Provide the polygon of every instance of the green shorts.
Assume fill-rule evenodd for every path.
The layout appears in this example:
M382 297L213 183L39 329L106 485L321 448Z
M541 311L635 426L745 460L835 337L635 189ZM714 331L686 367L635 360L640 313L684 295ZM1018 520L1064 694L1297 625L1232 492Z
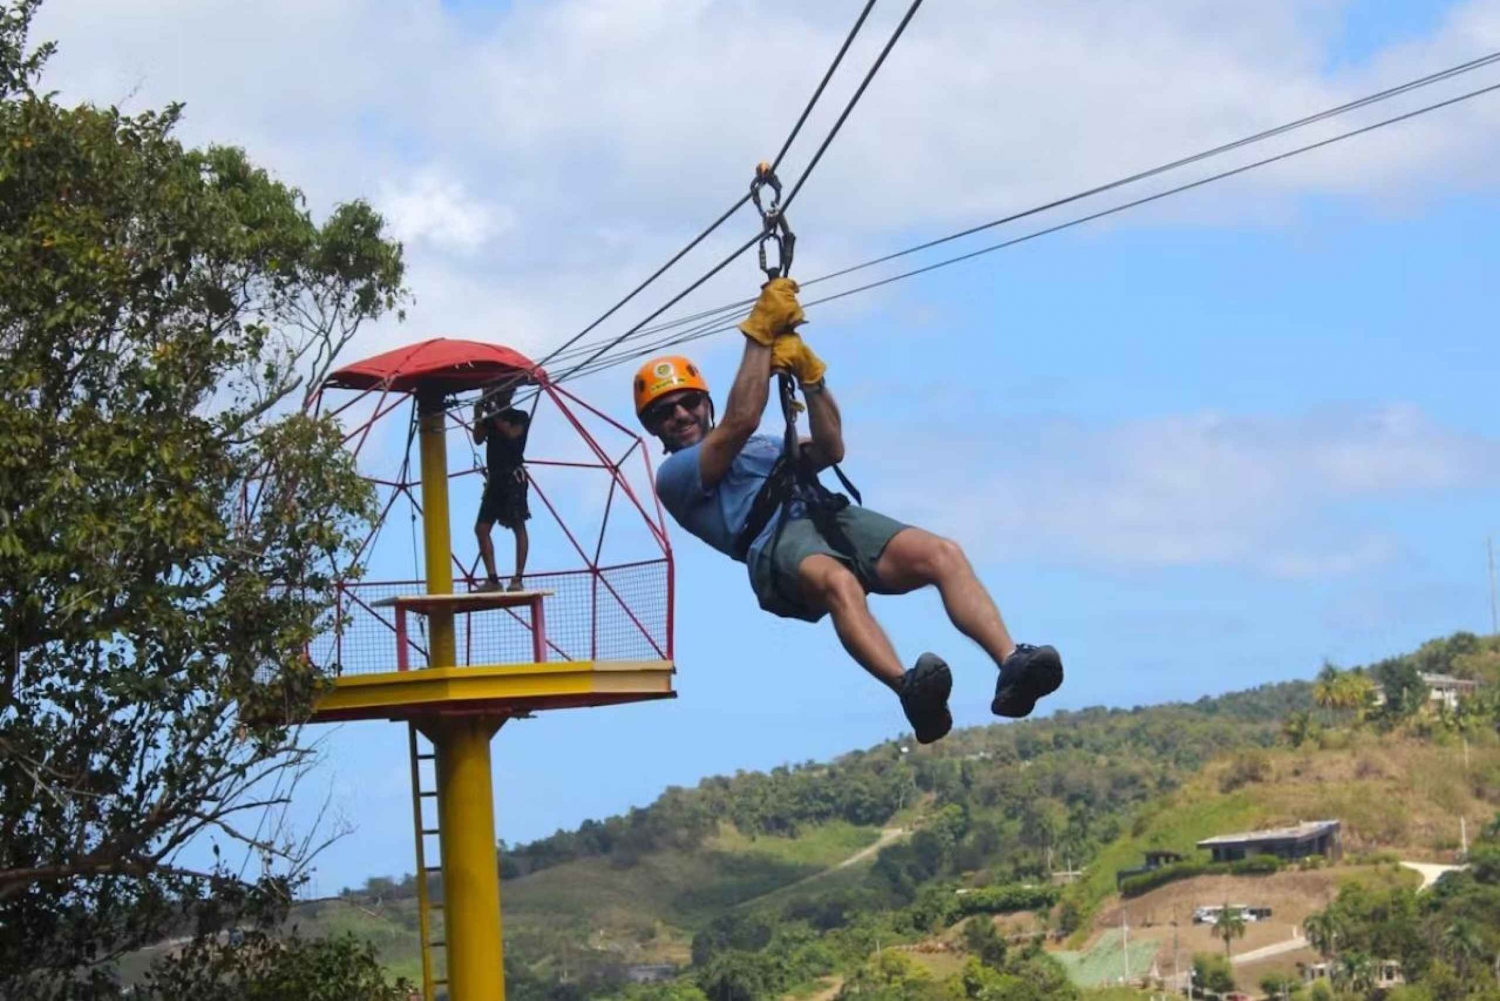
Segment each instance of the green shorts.
M798 568L804 559L813 554L825 554L838 560L852 571L867 593L891 593L878 579L875 564L892 538L908 526L873 510L850 504L833 517L848 537L855 551L852 558L836 550L820 533L810 518L797 518L785 524L773 554L770 540L755 557L751 571L751 583L762 609L782 617L817 623L827 612L803 600L798 581ZM776 539L774 527L770 539Z

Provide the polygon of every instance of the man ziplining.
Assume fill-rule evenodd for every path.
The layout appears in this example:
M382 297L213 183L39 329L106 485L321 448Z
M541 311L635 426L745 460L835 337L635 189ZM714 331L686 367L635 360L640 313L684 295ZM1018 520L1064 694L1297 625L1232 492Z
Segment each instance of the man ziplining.
M1054 647L1014 644L996 607L958 544L828 493L815 483L816 473L842 461L844 450L839 411L824 380L825 366L795 330L805 319L793 280L781 276L766 282L748 318L738 326L746 337L743 357L719 421L702 372L687 358L667 355L644 364L633 381L637 417L670 453L656 474L656 494L679 525L717 550L745 564L760 607L778 616L816 622L828 614L845 649L863 668L895 692L919 742L932 743L947 734L953 724L948 702L952 681L948 665L934 653L923 653L908 671L867 606L866 594L901 594L935 584L952 624L986 651L999 668L991 712L1008 718L1023 718L1063 681L1062 661ZM792 483L781 439L756 433L768 400L773 369L794 375L807 401L810 437L799 441L802 474Z

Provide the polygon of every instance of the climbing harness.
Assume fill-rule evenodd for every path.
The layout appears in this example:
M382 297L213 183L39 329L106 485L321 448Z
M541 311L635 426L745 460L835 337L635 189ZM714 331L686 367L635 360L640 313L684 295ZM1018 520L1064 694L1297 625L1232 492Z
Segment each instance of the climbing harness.
M827 489L802 453L796 425L798 413L806 407L796 399L795 383L790 373L777 370L779 395L785 425L783 450L754 499L745 526L735 540L733 552L743 562L747 557L749 548L772 518L781 514L767 552L773 559L787 523L791 518L791 503L799 500L821 536L839 553L854 561L857 549L837 521L837 515L851 503L848 496ZM764 162L758 165L750 189L751 197L762 218L762 232L758 249L759 263L768 280L788 277L796 239L781 208L781 185L772 167ZM832 468L844 488L862 505L862 496L835 463ZM767 244L774 242L778 250L776 267L768 265ZM783 600L790 601L774 572L771 585ZM762 205L761 190L768 186L774 194L769 207Z

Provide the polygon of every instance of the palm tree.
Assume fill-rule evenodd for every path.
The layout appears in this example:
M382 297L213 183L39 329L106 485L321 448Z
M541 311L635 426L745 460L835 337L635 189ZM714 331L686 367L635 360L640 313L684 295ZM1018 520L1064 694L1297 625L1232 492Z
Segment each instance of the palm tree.
M1355 952L1343 957L1334 974L1338 982L1344 990L1352 992L1368 992L1374 985L1374 964L1368 955L1359 952Z
M1469 920L1460 918L1448 926L1441 935L1442 950L1446 958L1452 961L1461 978L1467 978L1470 963L1481 955L1483 946L1477 931Z
M1327 962L1336 951L1339 934L1338 923L1331 913L1325 910L1311 914L1304 921L1304 930L1309 944L1318 951L1322 960Z
M1343 708L1349 711L1356 723L1364 722L1374 708L1378 685L1367 675L1350 671L1344 674L1340 681Z
M1339 697L1339 682L1341 674L1337 668L1330 663L1325 662L1317 677L1316 682L1313 687L1313 697L1316 705L1323 710L1330 712L1338 707Z
M1310 735L1312 730L1312 720L1311 713L1306 710L1299 710L1289 715L1282 727L1282 733L1293 748L1300 748Z
M1230 957L1231 951L1231 942L1233 938L1245 936L1246 931L1246 923L1242 914L1237 910L1231 908L1226 902L1214 922L1213 929L1215 936L1224 939L1226 951L1226 958Z

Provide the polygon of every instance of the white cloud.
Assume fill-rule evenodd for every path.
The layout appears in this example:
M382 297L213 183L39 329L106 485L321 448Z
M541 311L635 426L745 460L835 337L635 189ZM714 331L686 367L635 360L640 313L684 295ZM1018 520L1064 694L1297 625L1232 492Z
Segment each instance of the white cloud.
M43 8L36 34L62 42L50 81L68 99L129 100L135 108L187 101L186 138L241 143L321 205L360 195L383 201L425 287L405 329L382 326L376 340L408 340L430 330L470 337L526 315L519 337L554 344L626 290L743 190L752 164L772 154L841 40L860 4L805 4L782 0L570 0L457 13L437 0L273 0L251 5L208 0L57 0ZM1122 2L951 0L922 8L794 208L804 275L903 241L1013 210L1259 129L1500 46L1500 0L1460 2L1428 37L1406 39L1353 66L1330 60L1343 7L1318 0ZM1491 185L1500 99L1477 102L1109 223L1134 226L1165 219L1266 224L1290 218L1287 196L1316 191L1407 199L1464 185ZM794 178L902 14L900 4L879 6L787 161ZM755 275L742 263L682 305L685 310L741 296ZM747 208L729 233L689 258L673 289L754 226ZM1433 89L1432 95L1457 93L1467 79ZM1426 100L1426 94L1392 103L1392 111ZM463 287L462 302L432 292ZM1298 141L1329 134L1343 124L1318 128ZM607 330L646 313L646 302Z
M435 171L424 171L403 182L388 180L382 182L376 205L386 217L393 235L405 243L425 242L437 250L472 255L498 234L514 225L514 214L509 208L488 203L466 192L462 184Z
M1362 527L1354 513L1358 504L1500 484L1500 441L1463 434L1436 425L1415 409L1393 407L1365 412L1321 412L1293 418L1193 414L1089 428L1070 423L1011 427L997 440L960 428L931 428L882 452L883 480L873 494L895 514L960 538L982 559L1049 558L1122 568L1235 565L1282 577L1335 576L1382 565L1398 554L1398 543L1386 532Z

